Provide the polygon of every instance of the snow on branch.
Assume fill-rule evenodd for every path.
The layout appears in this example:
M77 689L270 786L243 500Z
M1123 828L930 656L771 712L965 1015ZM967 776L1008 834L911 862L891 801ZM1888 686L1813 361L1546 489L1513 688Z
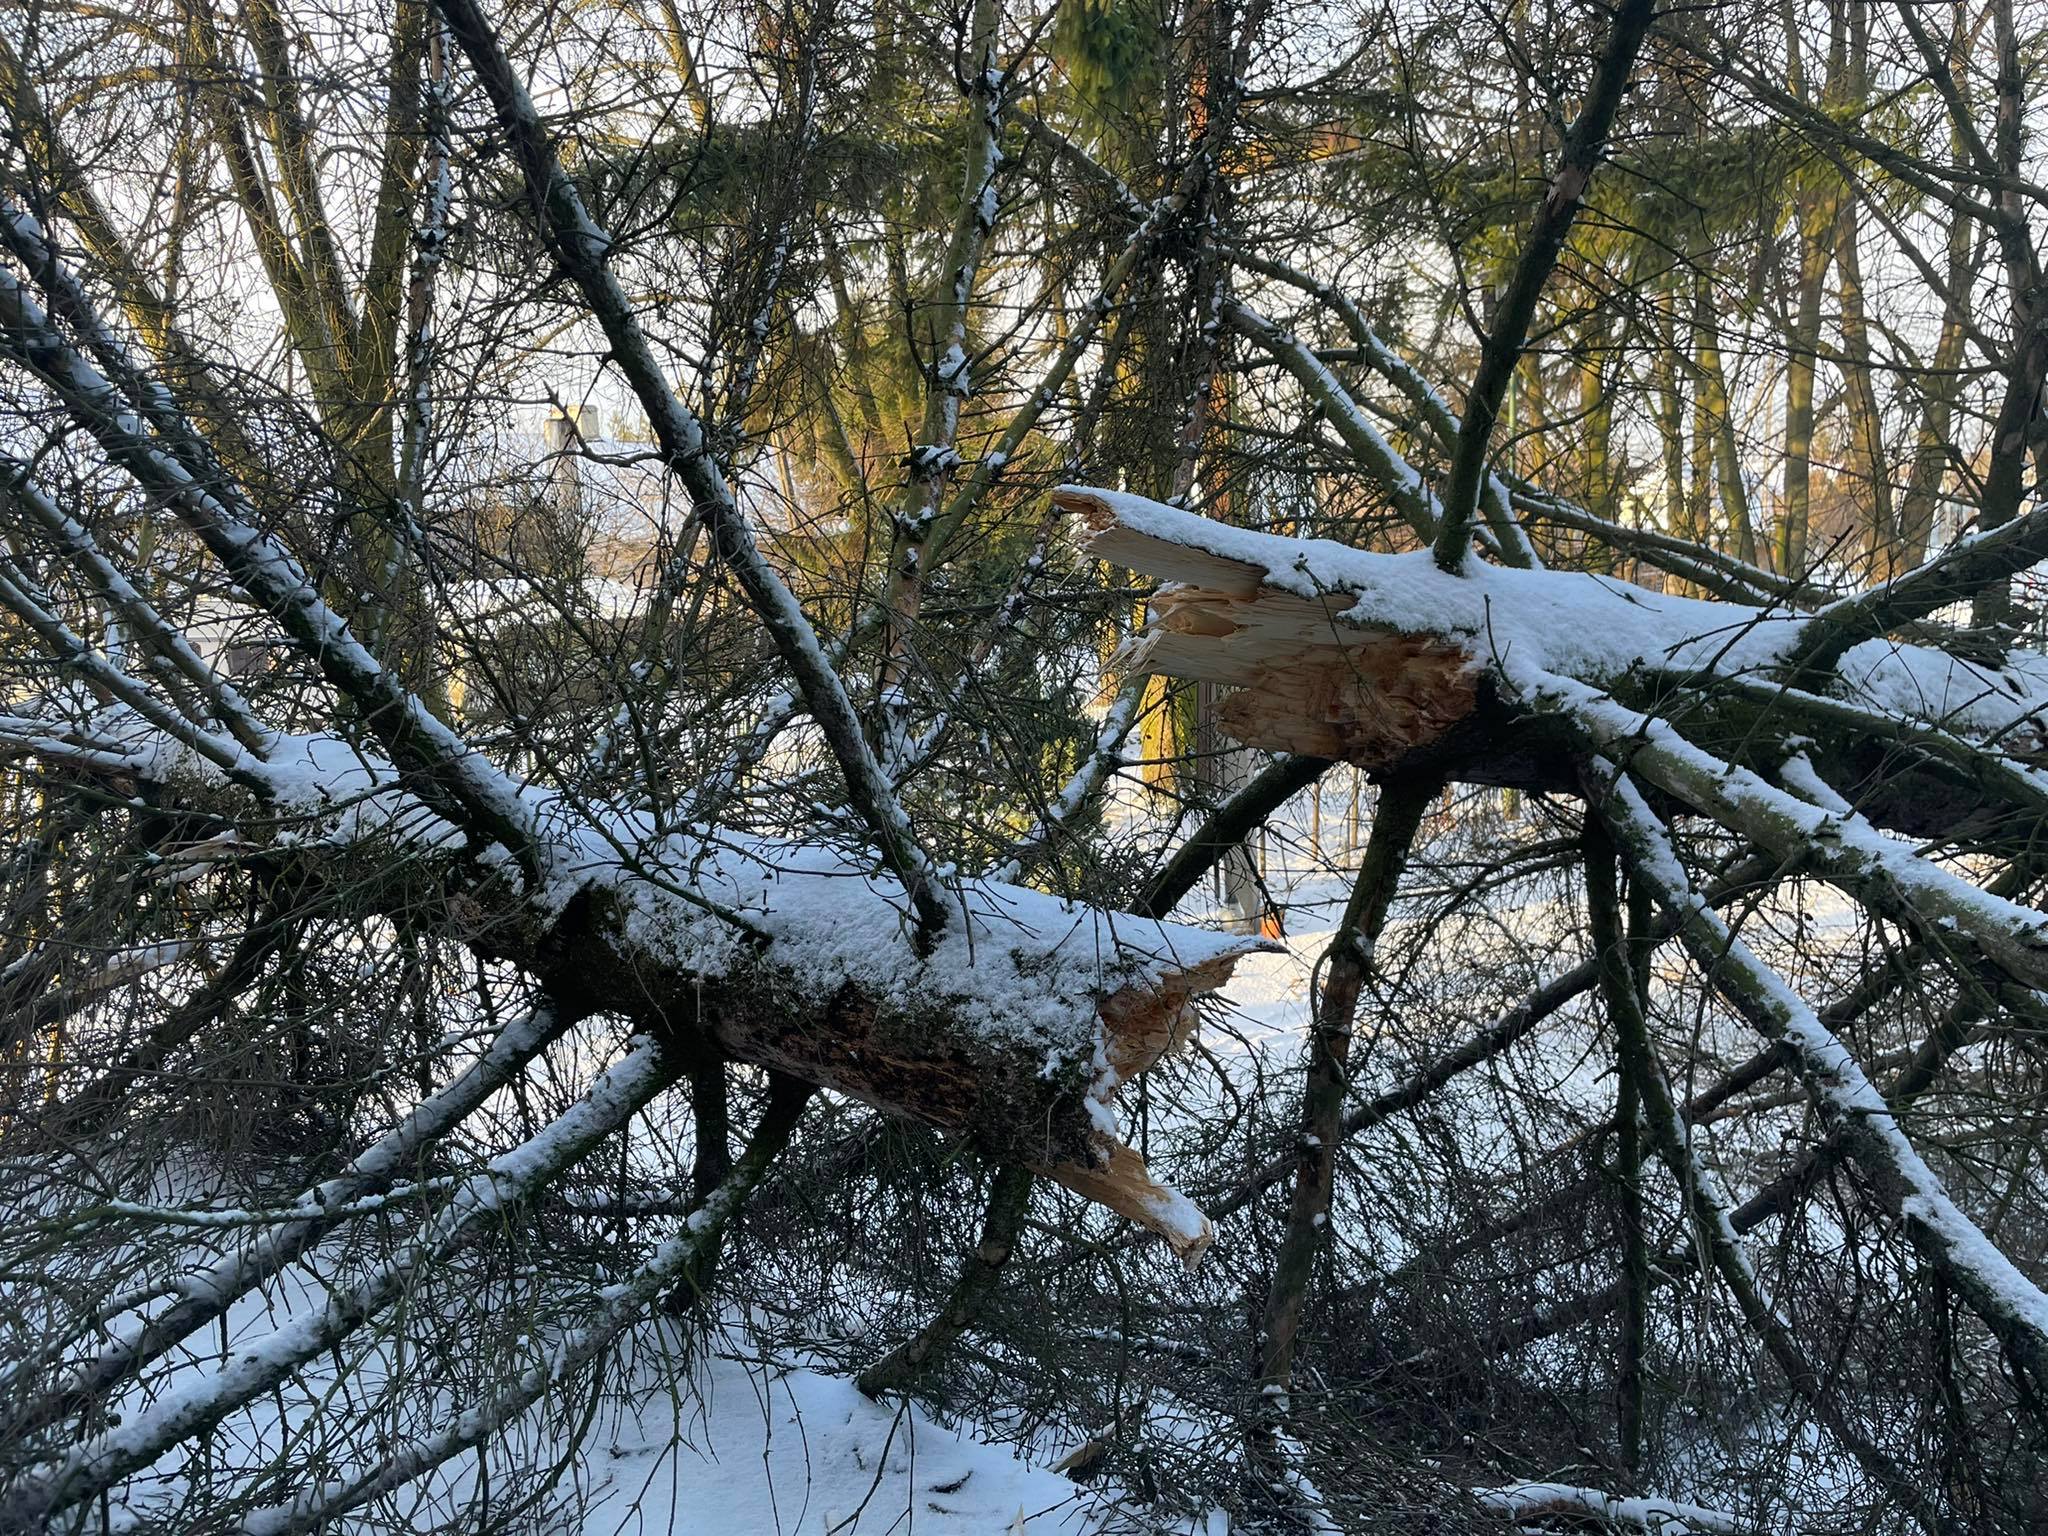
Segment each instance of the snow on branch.
M10 1437L33 1431L105 1394L221 1316L233 1303L274 1278L332 1230L351 1203L389 1188L393 1181L534 1059L569 1023L555 1007L542 1005L507 1026L476 1061L439 1092L427 1098L334 1177L304 1191L294 1204L293 1219L263 1232L223 1256L203 1260L173 1284L167 1306L122 1324L113 1314L98 1318L110 1335L93 1356L29 1400L5 1426Z
M1665 712L1691 734L1720 729L1707 744L1719 753L1763 753L1772 772L1790 752L1769 747L1811 735L1832 744L1815 764L1851 777L1868 816L1905 831L1954 831L1993 793L2033 777L2027 758L2048 743L2048 658L2015 652L2002 666L1983 665L1933 647L1866 637L1844 653L1832 676L1800 688L1785 686L1819 617L1653 592L1608 576L1472 564L1462 575L1445 574L1420 554L1376 554L1335 543L1239 529L1126 493L1069 485L1053 492L1055 505L1084 521L1091 553L1175 584L1155 596L1146 628L1120 659L1126 668L1208 681L1232 690L1219 706L1223 728L1247 744L1341 759L1381 772L1428 752L1470 781L1570 789L1569 753L1530 724L1525 685L1541 673L1620 699L1642 714L1679 689L1713 707ZM1909 779L1872 757L1870 719L1900 722L1896 737L1911 747Z
M2038 1378L2048 1377L2048 1296L2012 1262L1958 1206L1906 1136L1887 1103L1838 1036L1693 890L1664 827L1631 782L1621 777L1599 801L1600 810L1630 870L1679 922L1679 937L1703 972L1764 1038L1788 1048L1799 1077L1832 1134L1838 1134L1921 1256L1950 1283L2013 1355Z
M291 1319L267 1334L239 1343L217 1372L184 1379L117 1424L82 1440L48 1472L19 1481L0 1503L0 1527L26 1530L90 1499L185 1440L274 1388L299 1368L353 1335L398 1300L421 1272L474 1241L490 1220L528 1198L602 1144L674 1079L674 1068L658 1042L642 1037L560 1117L461 1184L431 1223L355 1283L338 1289L323 1308Z
M1526 1482L1472 1490L1481 1507L1524 1525L1555 1518L1597 1521L1634 1528L1656 1536L1755 1536L1758 1527L1728 1512L1660 1497L1626 1497L1578 1486L1552 1482Z
M598 1360L630 1327L644 1319L664 1293L683 1280L719 1242L789 1138L812 1090L786 1079L781 1082L744 1154L721 1184L681 1227L624 1279L605 1287L593 1314L552 1347L545 1359L524 1371L507 1389L457 1414L442 1427L399 1448L383 1460L305 1491L290 1503L255 1512L240 1527L249 1536L277 1536L327 1528L329 1522L384 1493L403 1486L479 1444Z
M67 411L140 486L172 507L241 589L271 614L339 691L359 707L393 758L449 813L517 855L527 848L531 831L521 821L516 785L436 716L365 648L291 554L267 533L228 475L202 454L197 433L177 431L159 435L127 404L127 396L66 340L55 322L12 273L0 269L0 355L25 367L50 389ZM170 393L135 370L130 388L156 402L151 417L162 426ZM58 282L56 290L69 295L74 285ZM96 321L89 313L72 323Z
M84 524L64 510L31 479L28 466L6 455L0 455L0 497L39 524L61 553L77 567L104 600L145 643L165 658L185 682L193 688L244 748L261 755L265 731L239 693L202 659L182 630L165 618L105 554Z
M1773 786L1751 770L1724 761L1690 743L1669 723L1634 711L1576 681L1540 674L1529 679L1528 696L1565 713L1590 744L1686 805L1709 816L1792 865L1809 870L1857 897L1870 909L1926 930L1938 929L1966 937L2016 980L2037 989L2048 987L2048 914L1985 890L1883 833L1839 800L1825 806Z
M920 943L929 943L950 919L931 861L919 843L845 690L798 601L762 555L699 422L675 391L609 262L611 239L590 217L580 193L562 167L552 138L483 10L472 0L443 0L442 13L450 33L467 55L512 146L544 237L606 337L615 361L646 412L666 464L688 490L720 553L796 679L807 706L840 766L852 801L917 913Z
M520 792L519 816L534 829L532 885L478 885L455 904L457 932L481 952L518 963L586 1011L606 1009L709 1041L736 1059L770 1067L954 1133L974 1135L994 1157L1027 1164L1159 1233L1188 1258L1208 1243L1208 1223L1180 1195L1155 1181L1119 1138L1110 1100L1193 1028L1195 1000L1225 983L1236 960L1264 943L1090 907L996 881L961 881L953 921L921 951L903 885L868 858L831 845L663 826L650 815L531 788ZM308 859L351 854L381 840L394 865L415 871L465 856L460 832L411 794L390 763L339 735L278 736L261 771L271 806L296 821L282 841ZM229 789L219 772L160 736L121 760L124 769L146 764L186 798Z

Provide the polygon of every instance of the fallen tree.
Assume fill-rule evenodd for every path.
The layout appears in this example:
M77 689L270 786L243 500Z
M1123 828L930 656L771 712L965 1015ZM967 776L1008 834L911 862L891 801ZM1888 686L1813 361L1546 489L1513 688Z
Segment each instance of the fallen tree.
M813 715L830 722L883 871L855 843L807 844L667 825L640 810L537 787L491 761L380 660L276 536L217 447L110 327L39 223L9 206L3 241L27 277L0 270L1 353L48 391L85 435L164 507L364 727L364 733L291 733L262 719L136 590L84 523L60 511L23 462L8 465L7 495L131 624L135 643L176 663L185 689L163 702L149 680L77 634L32 571L0 558L0 601L89 691L16 700L0 726L7 751L145 802L167 852L180 852L195 822L211 834L204 863L342 891L359 917L381 912L531 978L548 1004L344 1171L271 1216L279 1229L196 1265L162 1304L128 1302L85 1317L11 1382L16 1453L41 1466L13 1483L0 1519L28 1530L84 1504L392 1311L418 1268L445 1263L495 1213L526 1202L625 1130L630 1118L685 1073L751 1063L974 1141L992 1158L1024 1165L1160 1233L1191 1262L1210 1239L1206 1219L1119 1139L1112 1099L1187 1034L1195 1000L1220 986L1253 942L1057 900L1016 886L939 877L923 856L800 606L753 548L686 407L666 395L673 469L703 478L702 496L726 497L725 558L750 572L753 600L796 659ZM283 1327L204 1389L91 1434L112 1392L174 1362L179 1346L350 1219L379 1209L375 1197L581 1019L602 1013L628 1021L637 1043L558 1120L463 1184L418 1238L318 1316ZM112 1344L92 1335L125 1316Z
M1228 690L1218 708L1223 727L1246 744L1350 762L1377 774L1437 770L1460 781L1548 792L1574 791L1573 740L1549 711L1529 707L1518 682L1547 669L1681 727L1689 741L1772 776L1800 754L1872 823L1904 834L2027 840L2015 818L2039 814L2048 782L2036 765L2048 752L2048 668L2024 651L1996 666L1868 632L1882 603L1900 626L1953 599L1957 581L1987 583L2048 558L2048 511L2038 510L1894 583L1890 594L1854 598L1817 611L1750 609L1642 589L1607 576L1478 566L1464 576L1426 570L1412 556L1371 554L1320 540L1280 540L1198 519L1119 493L1067 486L1053 500L1087 525L1091 553L1170 582L1118 662L1126 668L1200 680ZM1834 665L1825 694L1792 684L1809 653L1840 635L1855 637Z
M1391 555L1231 528L1129 494L1067 486L1054 499L1084 521L1089 552L1169 581L1122 664L1233 688L1218 710L1223 727L1250 745L1343 757L1386 776L1419 771L1544 791L1567 789L1566 771L1589 775L1630 868L1655 897L1697 966L1791 1067L1925 1262L1970 1304L2027 1380L2048 1380L2048 1297L1955 1205L1840 1040L1696 895L1664 827L1674 814L1711 819L1793 872L1817 876L1954 957L1986 962L2023 990L2048 986L2048 915L1979 886L1962 870L1877 829L1922 827L1930 789L1915 773L1962 767L1940 807L1944 836L1980 851L2032 845L2030 805L2048 781L2033 764L2048 706L2048 666L2022 653L1995 667L1868 633L1881 611L1900 623L1920 605L1862 597L1814 614L1749 614L1592 575L1473 566L1446 572L1422 554ZM2048 527L2046 507L1897 581L1894 594L1953 590L1959 569L1986 581L2032 558ZM1891 718L1907 769L1870 781L1841 719ZM1748 716L1736 752L1713 705L1725 689L1766 703ZM1825 696L1782 686L1817 654L1835 654ZM1724 1255L1740 1254L1740 1240L1722 1209L1715 1239ZM1941 745L1922 754L1911 745L1922 730ZM1667 1150L1685 1145L1665 1125L1658 1129ZM1743 1306L1776 1327L1752 1295ZM1835 646L1840 629L1868 637Z

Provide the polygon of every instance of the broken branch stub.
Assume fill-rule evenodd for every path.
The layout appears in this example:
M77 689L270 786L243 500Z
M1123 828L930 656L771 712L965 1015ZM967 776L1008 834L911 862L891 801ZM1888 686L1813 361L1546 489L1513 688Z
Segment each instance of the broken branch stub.
M1118 1134L1114 1095L1187 1037L1199 998L1225 985L1237 960L1266 943L1075 906L1017 887L970 882L958 915L930 954L919 957L899 934L900 887L878 871L855 873L826 851L759 845L751 858L728 854L722 891L762 925L753 941L730 941L696 908L680 908L634 879L597 880L537 955L552 987L589 1007L660 1019L681 1049L767 1067L974 1142L993 1160L1025 1166L1148 1227L1191 1262L1210 1241L1209 1223L1183 1196L1155 1180Z
M1247 745L1346 761L1371 771L1388 771L1419 750L1433 746L1480 707L1473 655L1444 638L1369 627L1341 617L1356 601L1351 593L1308 598L1270 586L1261 567L1156 536L1123 522L1109 499L1070 486L1052 493L1057 507L1084 520L1091 555L1175 582L1152 598L1147 626L1117 657L1119 667L1215 684L1233 690L1218 703L1218 722L1229 735Z

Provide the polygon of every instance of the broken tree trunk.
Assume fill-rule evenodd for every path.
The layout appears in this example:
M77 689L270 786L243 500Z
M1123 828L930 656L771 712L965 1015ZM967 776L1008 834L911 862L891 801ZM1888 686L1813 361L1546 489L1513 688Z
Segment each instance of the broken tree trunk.
M1265 943L1070 904L1021 888L976 881L958 891L959 911L929 954L912 943L900 884L819 846L758 842L737 849L730 840L715 854L678 848L661 866L695 871L688 901L621 868L586 871L552 922L536 927L530 903L468 914L463 935L477 950L522 962L584 1008L653 1021L687 1050L772 1068L946 1132L972 1137L991 1158L1028 1167L1162 1236L1190 1262L1210 1241L1209 1221L1182 1195L1157 1181L1115 1131L1114 1095L1189 1036L1199 999L1226 983L1237 960Z
M516 814L537 830L527 854L541 878L527 882L504 856L465 864L452 831L365 744L324 736L281 740L268 760L248 759L236 781L192 754L124 739L101 756L153 778L162 804L220 808L249 799L244 781L261 784L269 825L287 834L268 856L293 865L299 878L347 889L364 910L403 912L485 957L517 965L579 1015L618 1014L663 1040L687 1072L729 1061L768 1068L976 1142L995 1161L1024 1165L1148 1227L1191 1261L1209 1241L1209 1223L1183 1196L1157 1182L1116 1133L1114 1095L1189 1035L1199 998L1225 984L1237 959L1266 943L1089 907L994 881L964 881L945 893L952 912L936 942L917 943L917 919L902 883L858 854L820 844L661 831L640 813L573 806L540 789L515 789Z
M1769 777L1779 774L1796 743L1822 778L1877 826L1913 836L1966 836L1992 847L2024 840L2033 816L2013 817L2010 785L2048 755L2039 715L2048 705L2048 662L2018 655L1998 668L1884 637L1883 589L1812 615L1761 611L1655 592L1602 576L1475 565L1459 576L1428 568L1413 554L1383 556L1331 543L1226 528L1133 495L1071 485L1054 492L1055 505L1084 522L1089 553L1171 583L1154 596L1146 627L1120 654L1122 667L1204 680L1229 691L1218 709L1221 726L1244 744L1352 763L1377 777L1422 770L1469 783L1575 795L1574 745L1550 712L1529 707L1520 680L1532 666L1582 682L1678 727L1691 742ZM1940 566L1929 566L1884 590L1951 589ZM1831 679L1814 679L1804 659L1819 647L1834 665ZM1947 564L1981 563L1994 553L1965 548ZM1909 626L1927 610L1908 603L1894 617ZM2013 559L2023 559L2034 543L2015 538ZM1854 645L1830 643L1836 628Z

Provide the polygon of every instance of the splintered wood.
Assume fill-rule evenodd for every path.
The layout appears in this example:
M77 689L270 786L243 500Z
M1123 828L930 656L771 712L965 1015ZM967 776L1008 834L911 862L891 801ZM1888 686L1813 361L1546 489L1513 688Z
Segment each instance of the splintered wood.
M769 1007L749 1008L727 995L716 1010L721 1045L736 1059L770 1065L883 1110L949 1131L977 1134L989 1148L1132 1220L1163 1238L1191 1267L1212 1239L1208 1220L1181 1193L1153 1179L1140 1156L1115 1136L1114 1095L1184 1041L1197 1023L1197 999L1226 985L1238 958L1269 946L1249 936L1233 949L1112 992L1096 1003L1100 1032L1093 1079L1082 1097L1056 1086L1045 1073L1042 1053L997 1042L970 1056L921 1025L905 1030L883 1002L854 988L844 988L830 1001L827 1028L809 1010L789 1008L783 993Z
M1153 1179L1139 1153L1121 1142L1109 1141L1105 1148L1107 1162L1094 1168L1073 1164L1040 1170L1057 1183L1163 1237L1179 1258L1193 1268L1214 1236L1209 1219L1176 1190Z
M1151 988L1126 988L1105 999L1098 1010L1104 1026L1106 1059L1119 1081L1128 1081L1151 1067L1162 1056L1181 1045L1196 1022L1195 999L1225 986L1240 955L1230 953L1167 975Z
M1354 600L1341 592L1314 601L1264 585L1260 568L1134 530L1118 522L1113 506L1094 496L1062 489L1053 496L1057 506L1086 520L1091 554L1179 584L1153 596L1146 628L1115 659L1123 668L1218 684L1235 690L1218 705L1217 721L1225 732L1247 745L1343 760L1371 770L1392 767L1411 752L1436 741L1478 706L1470 656L1438 639L1367 629L1339 618Z
M1163 977L1156 985L1119 991L1102 1001L1103 1049L1109 1071L1097 1084L1097 1096L1106 1104L1118 1086L1139 1075L1185 1040L1196 1023L1195 1001L1226 983L1239 955L1222 956ZM1193 1266L1214 1235L1207 1218L1178 1192L1152 1178L1140 1154L1108 1133L1097 1133L1094 1163L1067 1163L1041 1168L1037 1171L1090 1200L1100 1203L1164 1238L1179 1257Z

